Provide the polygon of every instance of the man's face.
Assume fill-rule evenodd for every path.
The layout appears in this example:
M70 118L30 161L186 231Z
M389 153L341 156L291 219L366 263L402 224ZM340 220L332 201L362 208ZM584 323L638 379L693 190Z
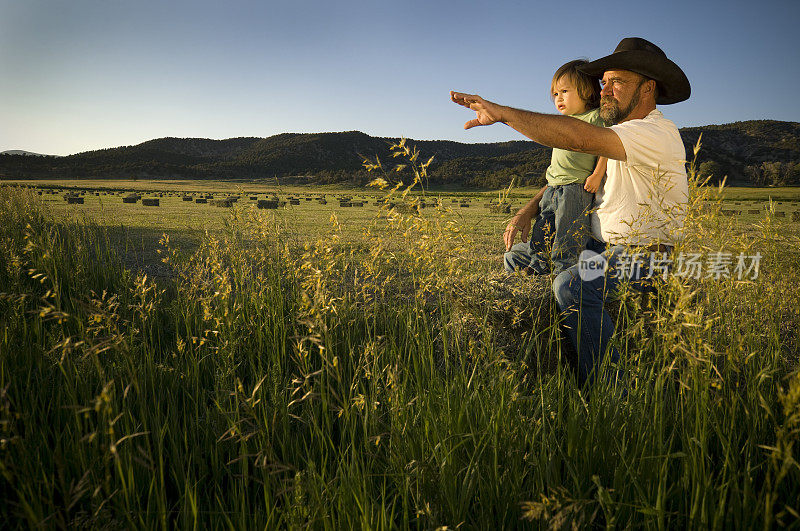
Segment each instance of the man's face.
M601 83L602 88L599 114L604 121L615 124L625 121L630 114L639 104L641 87L646 80L643 76L633 72L622 70L609 70L604 73Z

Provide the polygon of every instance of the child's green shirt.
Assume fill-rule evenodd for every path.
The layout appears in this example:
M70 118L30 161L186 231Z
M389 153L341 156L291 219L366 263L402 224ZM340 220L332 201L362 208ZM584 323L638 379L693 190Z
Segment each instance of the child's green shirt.
M546 172L547 183L551 186L584 182L589 175L594 171L598 158L594 155L575 152L554 148L552 152L551 163ZM571 115L573 117L604 128L606 123L599 117L599 109L596 108L581 114Z

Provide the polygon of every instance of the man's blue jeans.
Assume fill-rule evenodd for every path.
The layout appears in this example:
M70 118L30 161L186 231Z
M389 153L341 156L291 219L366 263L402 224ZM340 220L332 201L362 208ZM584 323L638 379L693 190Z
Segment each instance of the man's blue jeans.
M553 283L553 289L556 300L563 317L562 326L578 355L577 366L579 384L587 382L591 383L598 377L598 369L605 359L615 366L619 361L619 354L611 344L614 328L614 324L605 306L608 296L619 290L626 283L640 291L652 291L655 280L649 277L649 268L645 266L638 268L630 268L630 262L620 263L624 256L630 257L630 248L621 245L608 247L604 244L592 238L587 245L587 250L601 254L608 266L604 274L592 275L584 268L583 279L580 274L581 262L558 274ZM615 383L619 373L615 368L609 367L602 377Z
M547 187L540 203L540 213L533 222L529 242L516 243L504 256L504 267L507 272L512 272L518 269L525 269L534 274L548 274L552 263L553 274L558 274L577 262L578 255L583 250L589 235L590 228L588 212L592 203L593 195L583 189L583 182L563 185Z

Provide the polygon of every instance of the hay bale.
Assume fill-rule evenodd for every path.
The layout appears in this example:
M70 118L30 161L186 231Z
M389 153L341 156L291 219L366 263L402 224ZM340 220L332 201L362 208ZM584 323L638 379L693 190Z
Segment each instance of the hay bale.
M203 197L202 197L195 199L195 203L198 204L205 204L208 202L207 198Z
M796 211L792 212L792 221L795 222L800 222L800 211Z
M778 211L776 212L775 213L775 217L784 218L786 217L786 213L783 211Z
M748 212L748 214L757 215L762 213L763 212L759 209L749 209Z
M275 200L257 200L257 208L262 209L277 209L279 205L279 202Z
M84 197L78 196L66 196L65 199L68 204L84 204Z
M295 198L289 198L288 201L290 205L298 205L300 204L300 200Z
M721 214L727 216L732 216L736 214L738 212L734 210L723 210L722 209Z
M194 201L194 197L190 195L184 195L182 198L183 201L188 202Z
M122 198L123 203L135 203L139 201L140 197L140 196L135 194L131 194Z
M258 198L257 196L256 196L250 196L249 199L254 201L259 199Z
M145 206L159 206L160 203L160 199L156 198L143 198L142 201L142 205Z
M461 203L460 206L462 208L468 208L471 206L467 203Z
M512 209L511 204L507 203L491 203L487 205L487 206L491 212L509 214Z
M352 203L349 201L340 201L339 207L352 207Z
M222 198L224 199L216 199L211 201L212 206L223 208L229 208L233 206L233 202L231 201L227 198Z

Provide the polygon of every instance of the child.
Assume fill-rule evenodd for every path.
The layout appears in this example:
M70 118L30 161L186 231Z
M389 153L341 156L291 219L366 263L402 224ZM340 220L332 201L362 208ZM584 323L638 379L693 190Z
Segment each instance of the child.
M593 194L598 188L605 174L607 158L553 148L551 163L546 172L547 186L539 204L540 210L534 221L529 242L516 243L504 256L504 267L509 273L521 268L530 274L557 274L577 263L579 254L584 249L590 233L589 217L588 213L593 199ZM599 116L600 87L598 80L580 72L576 69L587 62L583 60L573 60L560 67L554 75L551 84L551 98L560 113L603 127L606 125ZM534 206L532 202L518 212L512 223L518 230L515 220L522 218ZM548 257L547 243L551 243Z

